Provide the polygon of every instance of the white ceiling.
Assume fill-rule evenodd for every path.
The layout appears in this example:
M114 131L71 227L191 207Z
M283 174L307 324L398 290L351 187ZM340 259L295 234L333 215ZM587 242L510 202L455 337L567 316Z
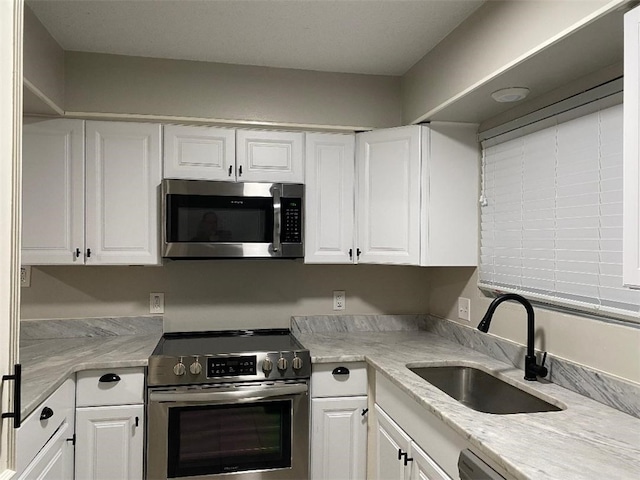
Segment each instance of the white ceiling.
M26 0L27 4L61 46L66 50L178 59L337 72L391 75L402 75L484 2L480 0Z

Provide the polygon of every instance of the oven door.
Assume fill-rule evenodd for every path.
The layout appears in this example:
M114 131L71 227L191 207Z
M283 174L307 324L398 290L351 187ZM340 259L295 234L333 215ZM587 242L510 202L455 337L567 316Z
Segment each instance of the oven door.
M148 390L147 478L156 480L200 478L213 479L232 474L234 479L308 479L309 437L309 402L307 382L281 382L158 388Z

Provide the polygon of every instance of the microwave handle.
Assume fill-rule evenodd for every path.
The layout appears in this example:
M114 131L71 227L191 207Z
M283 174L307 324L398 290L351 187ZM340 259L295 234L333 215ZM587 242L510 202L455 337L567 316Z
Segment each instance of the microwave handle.
M280 236L281 238L281 195L280 188L275 186L272 190L273 200L274 219L273 230L273 251L278 252L281 247Z

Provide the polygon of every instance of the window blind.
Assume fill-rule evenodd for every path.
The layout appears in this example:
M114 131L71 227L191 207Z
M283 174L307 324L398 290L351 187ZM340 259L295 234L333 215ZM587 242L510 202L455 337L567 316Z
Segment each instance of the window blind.
M599 314L640 321L640 291L628 289L622 284L622 136L623 126L622 105L617 105L488 147L483 146L483 204L481 208L481 242L479 282L481 288L519 293L540 301Z

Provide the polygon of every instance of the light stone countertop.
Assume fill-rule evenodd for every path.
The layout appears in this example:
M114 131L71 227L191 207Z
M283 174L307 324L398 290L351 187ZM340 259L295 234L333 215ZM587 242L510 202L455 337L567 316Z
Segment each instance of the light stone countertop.
M129 367L139 367L148 365L148 358L153 351L162 334L152 335L134 335L39 339L22 340L20 346L20 361L22 369L21 415L22 421L31 413L71 375L82 370Z
M522 370L431 333L423 331L296 333L296 337L310 350L313 363L348 362L365 361L375 369L376 373L384 376L469 442L473 448L487 456L516 479L545 480L603 479L622 480L640 479L640 419L624 413L549 382L529 382L524 380ZM504 380L553 403L567 407L563 411L525 414L495 415L475 411L466 407L407 369L406 364L417 366L463 364L491 371Z

